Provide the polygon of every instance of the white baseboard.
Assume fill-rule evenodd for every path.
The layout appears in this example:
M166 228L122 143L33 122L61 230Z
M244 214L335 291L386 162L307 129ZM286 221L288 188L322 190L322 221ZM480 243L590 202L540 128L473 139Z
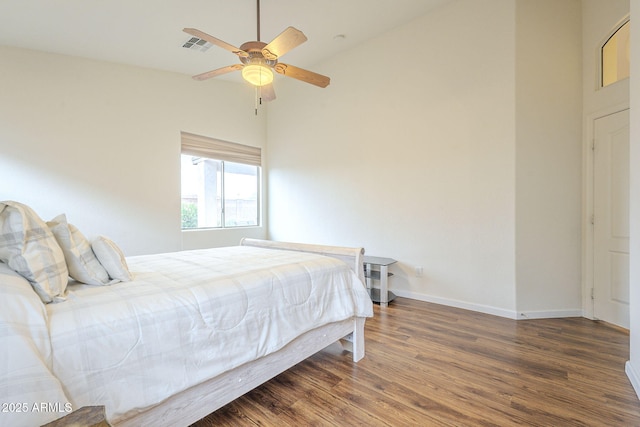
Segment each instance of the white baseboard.
M396 289L391 290L398 296L438 304L489 314L512 319L517 319L517 313L511 310L507 310L495 307L478 304L474 304L466 302L451 299L443 298Z
M582 309L573 309L571 310L557 310L535 311L525 311L517 313L519 319L534 319L557 318L580 317L584 317Z
M632 366L631 361L627 361L625 365L625 372L631 383L639 399L640 399L640 377L637 370Z
M393 289L393 292L398 296L459 308L498 316L516 320L552 318L579 317L583 317L583 309L559 310L535 311L516 312L512 310L508 310L496 307L479 304L470 303L451 299L436 297L428 295L416 293L409 291Z

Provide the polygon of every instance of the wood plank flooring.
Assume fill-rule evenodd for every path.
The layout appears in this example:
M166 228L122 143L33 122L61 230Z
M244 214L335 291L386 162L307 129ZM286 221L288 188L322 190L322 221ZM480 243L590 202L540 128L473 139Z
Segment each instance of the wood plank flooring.
M583 318L528 320L516 321L484 314L402 298L398 298L385 309L375 305L375 317L366 322L366 357L356 365L336 343L198 422L192 427L227 426L462 426L640 426L640 403L623 369L629 357L629 336L625 331Z

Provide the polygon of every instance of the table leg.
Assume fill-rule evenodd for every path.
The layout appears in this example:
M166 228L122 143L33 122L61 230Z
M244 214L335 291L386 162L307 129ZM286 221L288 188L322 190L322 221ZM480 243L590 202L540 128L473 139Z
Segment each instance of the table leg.
M380 268L380 307L384 307L388 306L388 265L381 265Z

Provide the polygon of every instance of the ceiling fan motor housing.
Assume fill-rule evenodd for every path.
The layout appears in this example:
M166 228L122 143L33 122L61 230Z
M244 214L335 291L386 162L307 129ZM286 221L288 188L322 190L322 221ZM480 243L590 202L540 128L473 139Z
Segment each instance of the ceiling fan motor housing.
M271 60L265 58L262 52L262 50L267 44L263 42L255 41L251 41L245 43L241 45L240 49L248 53L248 57L240 57L241 62L245 64L256 64L265 65L270 67L274 67L277 62L277 59Z

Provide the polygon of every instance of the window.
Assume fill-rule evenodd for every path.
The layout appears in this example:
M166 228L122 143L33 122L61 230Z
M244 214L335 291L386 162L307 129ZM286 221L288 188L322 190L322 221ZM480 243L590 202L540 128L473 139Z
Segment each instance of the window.
M260 148L247 146L208 138L183 132L182 137L181 172L181 191L182 229L243 227L259 225L260 199Z
M629 77L630 73L630 21L627 21L613 33L609 39L603 45L601 51L601 88L611 84Z

